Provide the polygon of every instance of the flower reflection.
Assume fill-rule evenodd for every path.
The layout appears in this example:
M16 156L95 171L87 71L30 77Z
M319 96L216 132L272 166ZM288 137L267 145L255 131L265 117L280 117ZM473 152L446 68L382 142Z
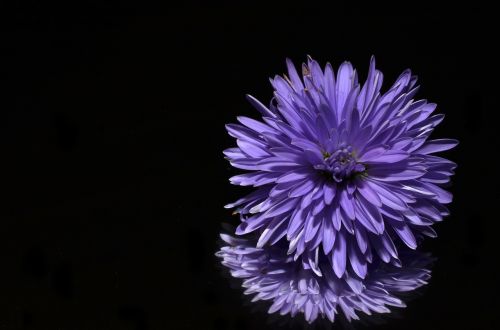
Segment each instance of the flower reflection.
M400 255L401 264L387 264L376 259L370 264L369 274L365 279L360 278L350 269L340 278L335 275L325 255L320 252L316 254L317 262L321 270L321 276L311 269L304 269L301 262L294 259L293 255L288 255L285 248L286 242L260 248L255 247L259 236L235 237L225 233L220 233L223 245L216 254L234 278L242 279L245 295L253 295L252 302L262 300L271 302L268 313L289 314L293 317L298 314L303 314L306 321L311 323L319 317L328 318L332 323L341 312L348 321L359 319L362 314L370 315L391 312L390 307L406 307L405 303L401 300L401 293L410 292L426 284L430 277L430 270L426 268L432 260L429 255L411 250L401 250Z

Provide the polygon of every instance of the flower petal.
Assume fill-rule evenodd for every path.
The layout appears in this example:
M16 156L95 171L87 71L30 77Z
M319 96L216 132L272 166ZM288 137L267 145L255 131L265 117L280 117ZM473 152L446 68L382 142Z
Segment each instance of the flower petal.
M340 205L345 212L349 219L353 220L355 219L355 215L352 195L348 194L346 190L343 190L340 194Z
M359 277L364 279L366 275L367 271L367 264L366 260L359 250L357 244L353 244L352 241L350 245L349 243L348 253L351 266L354 271Z
M423 146L416 150L416 153L423 154L428 154L447 150L451 149L458 145L458 141L453 139L437 139L435 140L431 140L426 142Z
M332 263L335 274L340 278L342 277L345 271L346 265L346 240L345 235L341 232L339 232L336 238L334 246L332 253Z
M392 226L396 233L407 246L412 249L416 249L417 245L416 239L411 230L404 222L394 222L393 221Z
M329 254L333 247L335 241L336 235L336 231L334 230L332 222L328 219L324 219L323 222L323 241L322 239L323 250L325 254Z

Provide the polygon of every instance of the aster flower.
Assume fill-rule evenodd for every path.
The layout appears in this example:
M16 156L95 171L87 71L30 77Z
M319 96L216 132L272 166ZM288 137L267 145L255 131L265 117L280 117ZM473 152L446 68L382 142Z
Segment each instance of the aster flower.
M413 100L417 92L416 79L409 70L403 72L387 92L381 92L383 74L375 68L375 61L372 57L366 82L362 85L358 83L357 73L349 62L342 63L336 74L329 63L323 71L317 62L310 58L302 67L302 77L298 74L291 61L287 60L288 76L270 79L275 91L273 100L268 108L251 96L247 98L262 115L261 121L245 117L238 117L239 124L226 125L229 135L237 139L237 147L225 150L224 154L233 166L250 172L234 176L229 180L236 185L257 187L251 194L225 207L235 208L242 221L235 232L240 235L256 232L260 235L256 248L274 244L284 237L288 240L288 252L296 260L301 259L302 267L320 275L325 271L317 263L320 250L326 255L336 276L340 278L350 269L361 278L365 277L374 252L386 263L401 264L393 241L400 240L412 249L416 249L418 236L436 236L431 226L449 213L444 204L451 203L452 195L441 187L448 182L457 164L433 154L454 147L458 141L449 139L428 140L430 133L444 118L443 114L433 115L436 105L425 100Z
M319 262L323 276L319 276L310 269L303 269L301 263L293 259L280 244L256 248L256 238L239 238L224 234L220 236L226 244L215 254L222 259L223 266L228 267L232 276L243 280L244 294L255 295L251 301L270 300L272 304L269 309L268 313L290 314L292 317L302 312L307 322L312 323L318 316L326 317L333 323L337 313L341 311L348 320L359 319L358 311L370 315L377 313L390 313L389 307L405 307L405 303L398 297L398 293L412 291L424 285L430 277L430 271L425 268L431 261L430 257L413 251L401 254L405 265L401 268L389 264L373 262L370 266L369 275L363 280L348 270L340 280L334 273L328 262ZM323 260L327 257L321 252L318 259Z

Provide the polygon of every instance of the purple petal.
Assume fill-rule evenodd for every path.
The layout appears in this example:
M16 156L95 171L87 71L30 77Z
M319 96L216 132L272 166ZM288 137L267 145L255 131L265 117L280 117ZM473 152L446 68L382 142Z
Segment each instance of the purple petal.
M264 116L275 118L277 116L273 113L259 101L252 96L250 95L246 95L247 100L252 104L252 106L258 110Z
M228 148L223 151L223 154L230 160L242 158L245 158L245 156L241 151L239 148Z
M269 157L259 161L257 165L259 170L265 171L276 172L287 172L295 168L297 168L302 165L290 160L284 160L280 158L276 157Z
M308 242L312 240L315 236L320 226L321 222L321 217L317 217L310 214L307 219L306 221L305 230L305 242Z
M259 121L243 116L238 116L237 119L238 121L247 127L259 133L268 132L275 132L277 131L273 128Z
M360 204L360 203L357 199L355 203L356 220L363 226L371 232L375 234L379 234L379 230L375 227L371 218L368 214Z
M438 202L445 204L451 203L453 197L451 193L441 188L434 184L421 182L421 184L425 187L430 191L435 194Z
M295 67L293 63L290 59L287 58L286 61L289 77L291 81L293 88L297 91L302 90L304 87L301 79L297 72Z
M384 232L380 237L382 244L385 248L390 254L393 258L398 258L398 255L397 250L392 240L387 232Z
M419 200L418 203L417 203L413 205L413 209L418 212L418 213L429 217L435 221L440 221L442 220L442 216L439 210L430 203L429 201L425 200Z
M287 239L289 240L297 234L300 229L304 226L308 212L309 211L303 208L299 208L295 210L290 219L287 231Z
M354 228L353 223L354 221L350 219L350 218L346 213L344 209L340 207L341 208L337 208L339 215L340 213L340 218L344 227L348 233L353 234L354 234Z
M335 229L335 230L339 231L341 227L341 222L340 210L338 206L332 213L331 216L332 223Z
M265 217L270 218L275 216L280 215L294 208L298 203L298 199L286 199L282 201L281 201L273 206L263 214Z
M257 158L267 157L271 156L271 154L263 148L258 145L254 144L254 143L243 140L238 139L237 142L238 147L246 154L250 156L250 157Z
M354 220L355 218L355 213L353 203L352 195L349 195L347 191L343 190L340 194L340 204L342 208L345 212L349 219Z
M359 225L360 224L355 223L355 231L356 241L361 252L361 253L365 253L368 247L368 237L366 231L363 226Z
M288 195L293 198L302 196L310 192L317 186L316 182L312 180L308 179L300 183L294 188L290 191Z
M360 179L356 181L357 185L357 190L366 200L379 207L383 205L376 191L371 187L371 183L368 181L362 180Z
M270 219L264 216L262 215L264 214L260 214L248 218L245 222L243 222L238 226L236 230L236 234L239 235L247 234L263 226L270 221Z
M354 73L352 65L348 62L343 62L340 66L338 70L338 75L336 85L337 107L337 112L341 115L346 100L353 86L353 79Z
M385 230L384 226L384 222L380 213L380 210L372 204L368 202L361 196L359 196L358 203L359 208L358 211L360 214L359 221L364 224L367 229L371 231L371 228L375 228L377 233L381 233ZM366 218L372 226L368 226L361 220Z
M336 231L334 230L332 222L328 219L324 219L323 222L323 242L322 240L324 254L328 254L332 249L335 241L336 234Z
M451 149L457 145L458 145L458 141L453 139L435 139L437 140L432 140L428 141L420 148L416 151L417 153L422 154L428 154L447 150Z
M244 159L234 159L230 161L230 163L233 167L246 170L259 170L259 166L257 165L255 160L251 159L252 160Z
M370 242L377 254L383 262L387 263L391 260L391 256L389 252L387 251L382 243L380 238L381 236L370 235Z
M346 263L346 241L345 237L343 233L339 232L336 238L332 254L332 263L335 274L340 278L342 277L345 271Z
M402 214L411 209L407 209L403 211L394 210L393 208L386 206L384 206L379 209L382 215L383 215L392 219L392 220L399 221L403 221L403 217Z
M446 183L450 181L450 174L452 173L439 171L430 170L421 178L421 182L422 181L441 184Z
M288 218L289 217L275 217L267 227L262 233L256 245L257 248L260 248L264 246L272 236L277 229L279 229L281 224L285 222Z
M326 205L330 205L332 202L335 196L336 192L335 186L332 184L328 182L326 182L323 187L324 199Z
M408 158L409 154L408 153L404 151L394 150L389 150L381 154L368 159L365 158L364 162L369 163L394 163L399 162Z
M381 147L377 147L372 149L371 149L362 154L360 158L359 156L359 161L361 162L365 162L366 160L375 159L380 156L384 154L386 152L386 148Z
M359 250L356 244L353 244L352 241L349 245L348 253L351 266L355 273L361 278L365 278L367 271L367 264L366 260Z
M282 183L287 182L298 181L306 178L310 176L311 175L311 171L304 169L300 170L294 170L280 176L276 181L276 183Z
M381 183L377 183L374 181L370 181L371 183L371 188L377 192L381 200L382 204L386 205L396 210L405 211L408 207L395 193L390 191Z
M411 230L404 222L394 222L393 221L392 226L396 233L407 246L412 249L416 249L417 245L416 239Z
M252 172L234 176L229 179L233 185L250 186L248 185L258 186L275 182L278 176L274 173Z
M368 172L371 177L375 178L380 181L390 182L407 180L416 179L421 177L425 174L425 170L415 169L416 168L403 169L377 168L371 167Z
M323 211L326 205L323 198L318 199L314 200L312 211L312 215L316 215ZM323 190L322 187L321 190Z

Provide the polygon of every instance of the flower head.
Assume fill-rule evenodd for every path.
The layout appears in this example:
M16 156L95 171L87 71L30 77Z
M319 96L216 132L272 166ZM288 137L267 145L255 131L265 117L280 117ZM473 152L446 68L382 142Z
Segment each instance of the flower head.
M319 263L323 274L319 276L310 269L304 269L299 261L294 261L292 257L286 254L286 249L276 245L259 248L255 247L256 240L251 238L238 238L225 234L221 234L221 238L227 243L216 255L222 259L222 264L229 268L232 276L243 280L244 293L255 295L252 301L263 300L271 300L272 304L269 309L269 313L277 312L282 315L289 314L293 316L302 312L307 322L312 323L318 316L326 317L333 322L337 313L341 310L348 320L360 318L357 312L361 311L369 315L373 313L390 313L389 307L405 307L404 302L396 295L401 292L412 291L425 284L430 277L430 271L425 268L431 261L430 257L413 251L408 251L401 256L406 265L402 268L382 263L374 263L370 265L369 275L363 280L348 270L340 280L334 273L328 263ZM327 258L321 251L317 258L322 259Z
M417 236L436 236L431 224L441 220L449 212L443 204L451 202L452 196L440 186L448 182L456 165L452 162L432 154L455 147L457 141L449 139L427 140L432 131L444 118L443 114L433 115L436 105L422 100L413 100L417 92L416 79L409 70L403 72L389 90L382 94L382 73L375 68L375 61L372 57L366 82L360 85L355 71L350 63L343 62L336 73L328 63L324 70L311 57L302 67L302 77L298 74L291 61L287 60L288 76L271 78L275 97L268 108L249 95L249 100L262 116L262 122L246 117L238 117L239 124L230 124L226 126L230 135L237 139L237 147L225 150L225 155L233 166L250 172L232 177L230 181L236 185L258 187L255 191L226 207L235 208L242 218L236 234L259 233L257 248L275 244L284 236L288 242L288 252L296 260L301 259L303 268L310 269L319 276L324 272L316 261L320 249L326 255L336 276L340 279L349 269L363 279L374 252L386 263L400 264L394 240L400 240L413 250L417 245Z

